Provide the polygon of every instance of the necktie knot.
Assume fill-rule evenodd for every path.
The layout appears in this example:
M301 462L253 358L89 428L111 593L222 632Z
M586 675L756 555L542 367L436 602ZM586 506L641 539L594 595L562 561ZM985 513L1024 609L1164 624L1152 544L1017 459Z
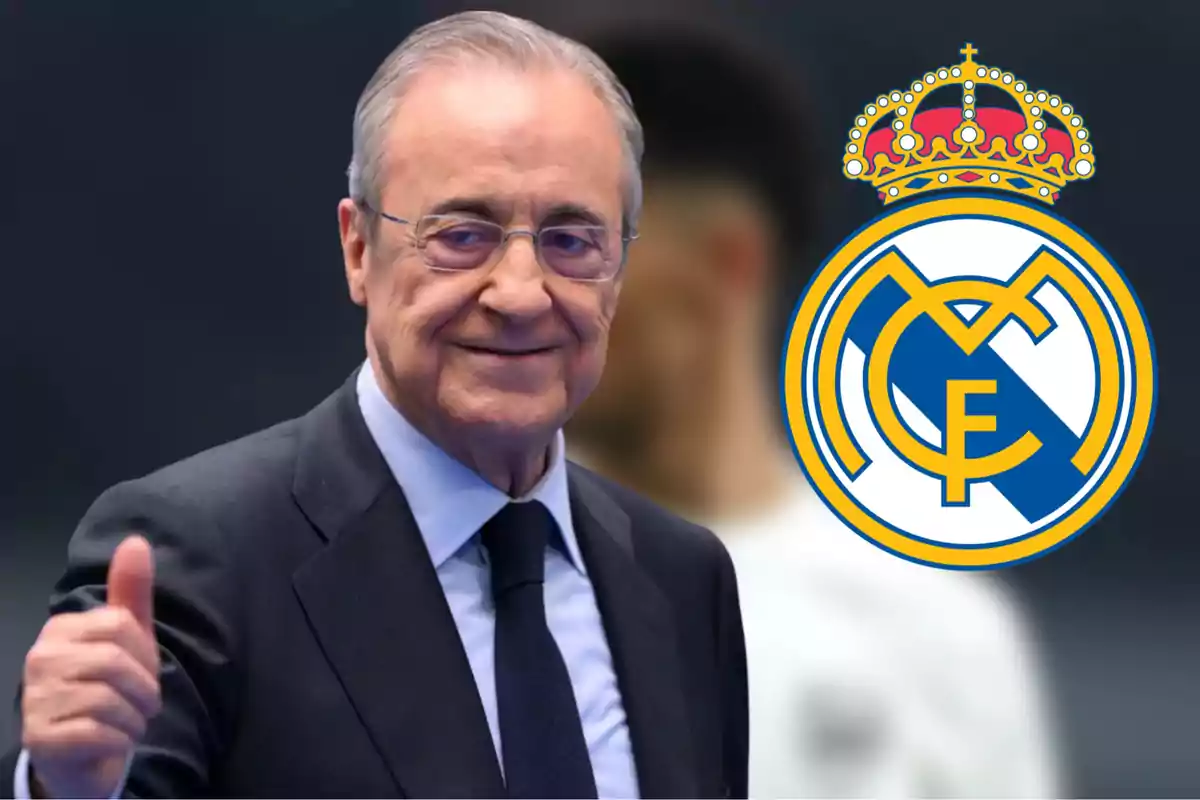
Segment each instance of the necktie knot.
M550 541L554 521L547 508L541 502L531 501L520 503L509 503L483 526L480 536L490 559L493 596L498 599L512 589L529 584L540 584L544 581L545 563L545 550Z

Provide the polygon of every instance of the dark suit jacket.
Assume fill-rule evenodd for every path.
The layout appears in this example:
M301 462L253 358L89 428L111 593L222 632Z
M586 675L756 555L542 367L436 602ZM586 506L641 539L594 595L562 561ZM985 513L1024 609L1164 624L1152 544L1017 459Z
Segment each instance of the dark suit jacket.
M115 547L130 532L143 532L154 545L157 568L155 610L162 661L163 712L153 720L135 758L126 793L138 796L322 796L503 797L505 791L483 709L453 618L411 512L360 416L353 379L308 414L106 491L88 512L71 542L67 569L52 598L51 613L81 611L104 601L107 564ZM569 465L570 494L580 545L593 580L626 710L643 797L747 796L748 711L743 635L732 561L714 536L576 465ZM0 760L0 786L11 798L15 753Z

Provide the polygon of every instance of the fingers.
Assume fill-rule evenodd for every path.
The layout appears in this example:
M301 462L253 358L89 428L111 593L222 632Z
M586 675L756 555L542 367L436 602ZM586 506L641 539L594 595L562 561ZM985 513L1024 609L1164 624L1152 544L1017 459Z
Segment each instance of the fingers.
M70 691L47 696L48 703L38 705L36 696L30 704L40 708L44 723L61 726L78 718L88 718L125 735L130 742L139 741L145 733L148 720L134 705L111 686L105 683L92 681L73 686Z
M157 674L159 670L159 654L157 642L152 633L145 632L127 609L109 606L103 606L81 613L55 615L46 623L39 643L52 644L56 642L101 643L110 642L119 646L153 674Z
M124 757L134 745L134 741L128 735L97 720L85 717L78 717L53 726L27 725L22 741L22 746L32 753L37 753L40 760L67 761L77 763L112 757Z
M81 652L71 660L71 665L61 673L65 680L75 680L81 682L98 681L110 686L147 718L155 716L161 709L160 687L157 675L151 673L128 653L115 645L100 644Z
M108 575L108 605L129 610L142 629L148 632L153 632L153 595L154 567L152 550L148 542L142 536L129 536L117 547L111 562Z
M83 701L76 699L76 693L87 694L79 685L97 682L108 686L145 718L154 717L161 709L161 694L157 674L151 672L128 652L113 642L46 642L34 647L26 661L26 707L36 707L35 701L45 701L48 709L47 716L57 718L63 714L53 710L57 704L69 709Z

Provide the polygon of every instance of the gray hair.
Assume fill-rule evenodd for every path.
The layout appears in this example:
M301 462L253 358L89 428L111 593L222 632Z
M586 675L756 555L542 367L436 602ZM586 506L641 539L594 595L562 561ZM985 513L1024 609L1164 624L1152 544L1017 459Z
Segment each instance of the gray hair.
M609 67L590 48L526 20L495 11L470 11L452 15L425 25L410 34L381 64L365 88L356 107L353 128L353 156L348 170L350 198L378 209L382 187L382 166L384 134L408 86L423 68L436 64L453 64L472 59L515 67L546 66L566 68L585 78L612 113L622 132L625 162L623 226L626 231L635 230L642 203L641 161L644 149L644 135L629 94Z

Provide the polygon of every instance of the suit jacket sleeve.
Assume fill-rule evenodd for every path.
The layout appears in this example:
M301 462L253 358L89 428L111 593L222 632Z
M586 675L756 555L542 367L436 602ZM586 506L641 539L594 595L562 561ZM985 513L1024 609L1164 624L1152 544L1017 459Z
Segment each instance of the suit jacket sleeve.
M56 586L50 602L50 615L85 611L106 602L107 567L118 544L133 532L146 536L153 548L156 572L154 598L155 630L160 649L163 710L151 723L135 753L123 795L131 797L175 797L204 795L211 779L210 769L228 738L235 699L233 617L237 604L237 591L228 566L232 555L215 524L184 498L178 488L152 478L117 486L103 494L86 514L69 544L67 568ZM10 798L13 787L10 769L0 779ZM16 756L10 753L0 764L15 765Z
M719 645L720 673L723 677L724 770L728 796L734 798L748 798L749 719L746 653L736 574L731 558L723 545L718 544L719 557L717 635Z
M0 797L9 800L15 797L15 775L20 751L16 749L0 755Z

